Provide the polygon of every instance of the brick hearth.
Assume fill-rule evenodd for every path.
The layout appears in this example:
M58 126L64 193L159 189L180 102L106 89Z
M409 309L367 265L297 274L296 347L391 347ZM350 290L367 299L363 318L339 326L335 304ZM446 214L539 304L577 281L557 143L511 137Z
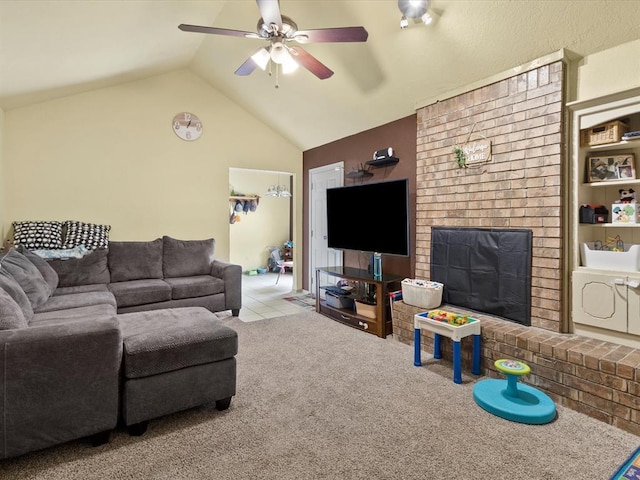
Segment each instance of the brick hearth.
M457 307L443 305L443 309L459 313L468 313L481 320L482 342L482 373L488 377L505 378L494 367L493 362L501 357L521 360L530 365L532 373L520 378L524 382L541 389L551 396L555 402L640 436L640 350L624 346L571 334L556 333L542 328L523 326L491 316L468 311ZM396 340L406 344L413 345L413 315L425 310L399 301L393 303L393 335ZM464 372L470 372L472 359L472 343L468 337L462 340L462 358ZM422 349L429 354L433 352L433 333L423 330L421 335ZM452 362L452 342L442 341L443 361Z

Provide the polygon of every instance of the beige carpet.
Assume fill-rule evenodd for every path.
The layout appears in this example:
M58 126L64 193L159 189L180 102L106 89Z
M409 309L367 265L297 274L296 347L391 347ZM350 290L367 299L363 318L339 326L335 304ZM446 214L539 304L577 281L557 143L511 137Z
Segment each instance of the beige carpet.
M473 377L466 376L461 386L452 383L450 366L429 360L420 369L412 365L412 347L362 333L312 312L249 323L233 319L224 321L239 331L238 392L227 412L203 408L177 414L151 422L146 435L132 438L119 429L109 444L95 449L79 441L0 462L0 478L5 479L328 479L559 479L607 479L638 444L640 438L562 407L557 420L541 427L513 423L491 415L476 406L472 398Z

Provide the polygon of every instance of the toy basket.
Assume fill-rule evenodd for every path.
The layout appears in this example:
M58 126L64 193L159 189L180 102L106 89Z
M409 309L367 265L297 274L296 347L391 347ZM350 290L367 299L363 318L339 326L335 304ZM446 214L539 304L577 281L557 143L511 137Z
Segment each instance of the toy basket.
M402 296L403 300L406 304L423 308L430 309L437 307L442 303L443 285L444 284L437 282L405 278L401 283L402 289Z
M617 120L586 129L580 131L581 146L592 146L620 142L623 134L627 133L629 131L629 127L623 122Z
M635 272L640 271L640 245L624 245L624 251L620 252L604 250L597 250L594 242L582 243L580 251L583 266L596 269L627 271Z

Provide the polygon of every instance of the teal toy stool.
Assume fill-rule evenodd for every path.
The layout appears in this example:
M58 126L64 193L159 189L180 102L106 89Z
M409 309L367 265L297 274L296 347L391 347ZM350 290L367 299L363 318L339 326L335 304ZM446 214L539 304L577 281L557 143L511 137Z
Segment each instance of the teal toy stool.
M543 424L551 422L556 416L556 406L549 396L537 389L518 382L518 376L530 373L530 367L523 362L512 360L501 359L494 362L495 367L506 375L506 380L490 379L480 381L473 387L473 399L482 408L488 412L511 421L528 424Z

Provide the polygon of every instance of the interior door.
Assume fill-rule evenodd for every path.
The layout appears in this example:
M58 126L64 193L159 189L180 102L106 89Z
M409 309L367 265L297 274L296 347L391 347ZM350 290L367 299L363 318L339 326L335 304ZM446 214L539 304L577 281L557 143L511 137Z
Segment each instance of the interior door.
M337 266L342 266L343 262L342 251L328 248L327 239L326 200L326 189L343 186L344 162L340 162L309 170L310 195L309 204L310 208L309 217L309 232L310 246L309 251L310 255L309 264L309 291L315 294L316 267ZM329 280L323 274L320 279L321 285L326 285Z
M573 322L621 332L627 332L627 286L625 285L626 277L620 276L594 273L590 271L573 271Z

